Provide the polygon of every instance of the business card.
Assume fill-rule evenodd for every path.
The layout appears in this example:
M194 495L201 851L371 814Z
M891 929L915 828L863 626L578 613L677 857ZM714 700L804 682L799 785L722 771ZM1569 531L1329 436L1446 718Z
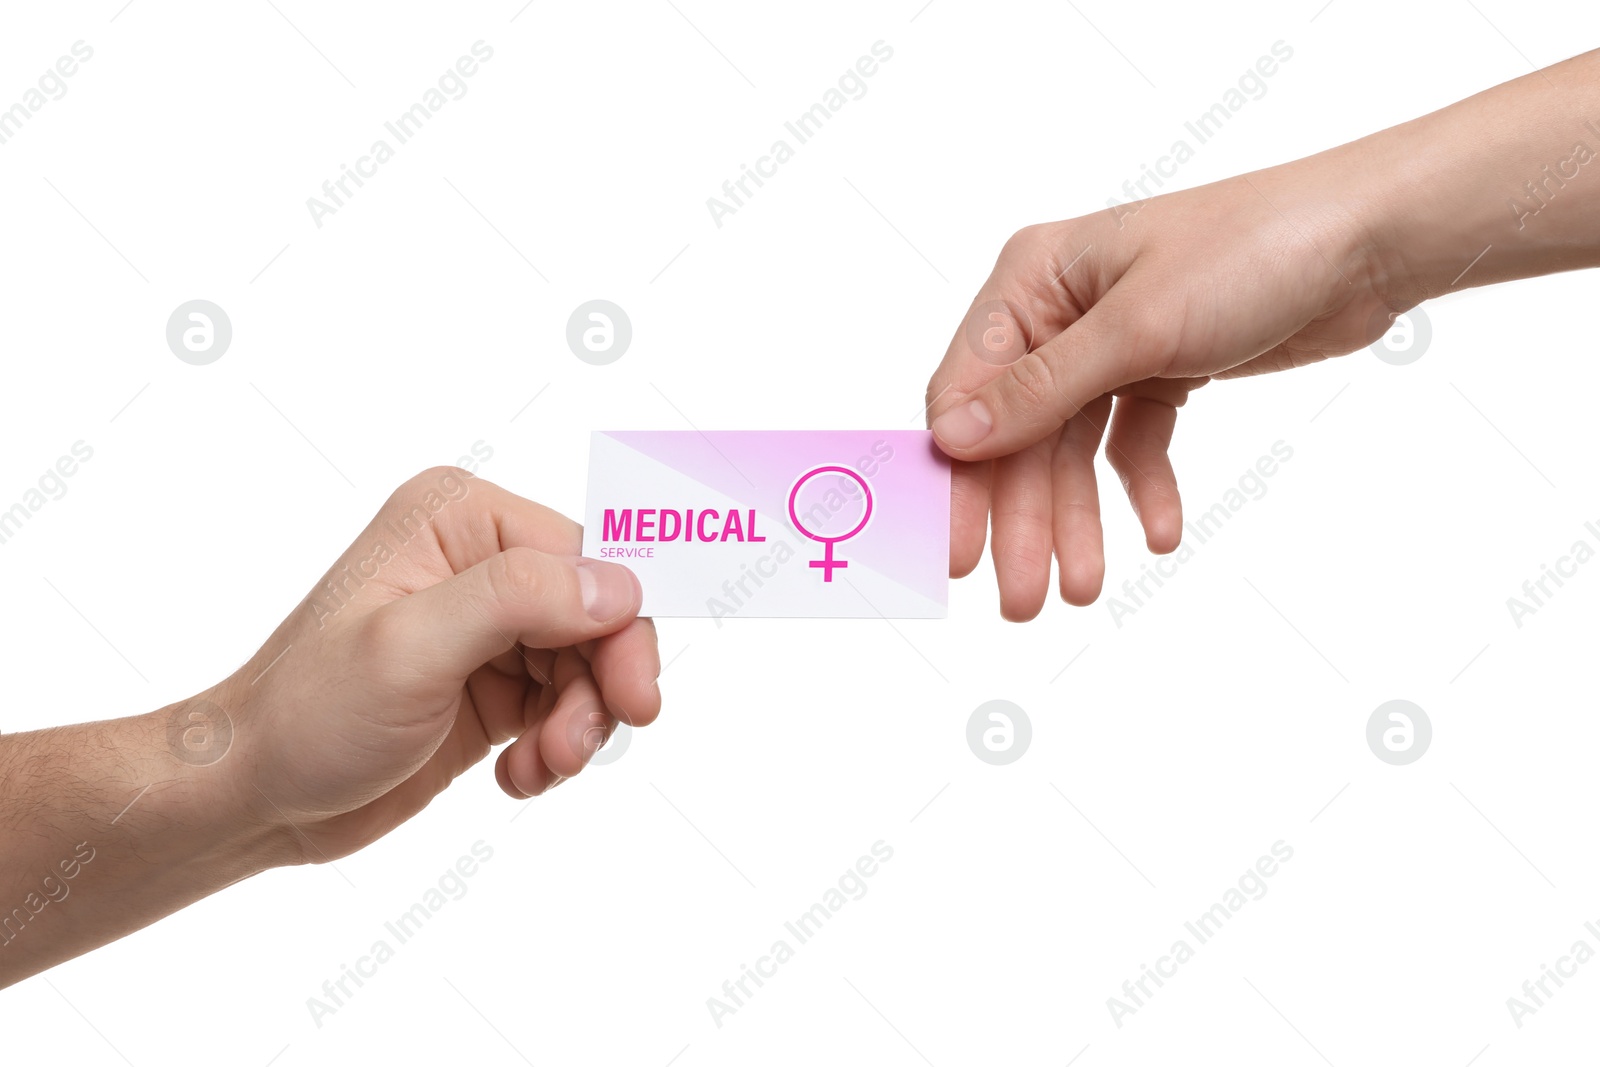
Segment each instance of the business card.
M592 434L583 554L624 564L636 572L643 590L642 615L664 617L944 618L947 606L950 466L928 431L600 431Z

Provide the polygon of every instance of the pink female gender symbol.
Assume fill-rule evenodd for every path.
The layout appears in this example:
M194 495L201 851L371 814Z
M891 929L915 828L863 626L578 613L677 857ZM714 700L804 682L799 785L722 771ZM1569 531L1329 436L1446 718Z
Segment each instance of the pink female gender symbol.
M825 544L825 554L823 559L809 561L809 567L824 569L824 582L831 582L834 569L849 566L847 561L834 559L833 553L835 544L855 536L865 528L871 516L873 508L873 496L869 485L863 477L851 468L839 465L827 465L814 468L803 474L794 484L788 497L788 513L794 527L806 537ZM796 501L801 487L811 478L824 473L842 474L854 480L861 488L865 496L866 505L863 516L857 525L844 534L833 536L821 536L807 529L801 522L796 510Z

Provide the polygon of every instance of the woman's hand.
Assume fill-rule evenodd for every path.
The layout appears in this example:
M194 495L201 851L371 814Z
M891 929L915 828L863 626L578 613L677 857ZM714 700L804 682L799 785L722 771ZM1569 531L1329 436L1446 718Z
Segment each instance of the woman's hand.
M1600 264L1600 182L1578 179L1576 168L1597 157L1592 116L1600 106L1600 52L1591 52L1500 86L1421 118L1306 159L1063 222L1025 228L1008 241L927 387L928 417L940 444L954 459L950 573L960 577L977 566L990 525L1003 615L1016 621L1035 617L1046 598L1052 552L1059 561L1061 596L1080 606L1099 596L1104 569L1094 457L1101 440L1156 553L1175 550L1183 527L1179 497L1168 453L1178 407L1206 381L1296 367L1363 348L1388 330L1396 315L1444 291Z

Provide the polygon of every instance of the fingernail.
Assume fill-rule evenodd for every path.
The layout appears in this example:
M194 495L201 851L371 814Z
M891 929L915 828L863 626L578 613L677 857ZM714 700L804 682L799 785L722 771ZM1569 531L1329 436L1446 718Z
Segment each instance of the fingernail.
M993 420L983 400L974 399L939 416L933 423L931 428L940 441L956 449L968 449L980 443L992 430Z
M597 621L609 621L634 605L636 596L636 579L626 568L596 561L583 560L578 563L577 570L581 596L585 610Z

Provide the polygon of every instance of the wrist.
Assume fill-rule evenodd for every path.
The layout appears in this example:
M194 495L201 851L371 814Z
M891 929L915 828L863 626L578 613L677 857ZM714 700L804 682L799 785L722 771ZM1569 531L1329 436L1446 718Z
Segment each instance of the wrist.
M155 818L179 831L177 839L184 843L175 859L207 870L205 881L226 885L268 869L302 862L292 826L274 814L270 802L259 791L252 753L238 733L238 720L229 713L218 689L194 696L144 716L145 750L155 754L143 774L154 785L127 813L130 820L148 800Z
M1600 53L1592 53L1496 87L1448 107L1324 153L1358 203L1377 293L1391 308L1404 309L1450 291L1600 265L1600 92Z
M231 884L280 863L292 862L283 833L254 814L235 780L240 769L224 757L209 763L203 733L182 734L204 727L201 697L145 714L0 738L0 855L0 888L10 900L26 900L24 910L10 912L11 925L0 933L0 987L123 936ZM45 904L66 900L69 891L74 905L46 909Z

